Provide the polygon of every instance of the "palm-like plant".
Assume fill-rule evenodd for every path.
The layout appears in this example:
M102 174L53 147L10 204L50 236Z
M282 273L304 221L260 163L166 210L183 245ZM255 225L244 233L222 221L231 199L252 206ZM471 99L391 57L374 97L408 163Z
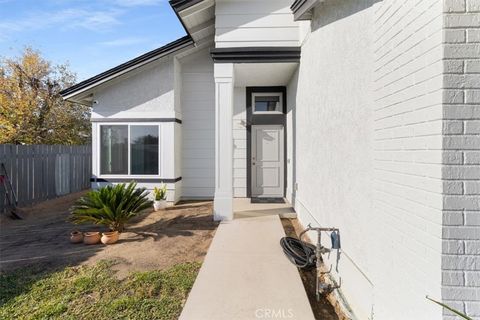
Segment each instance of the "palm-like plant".
M132 182L127 185L123 184L119 184L115 186L108 186L89 192L83 197L78 200L71 209L71 214L70 221L77 224L84 223L91 223L108 226L113 231L117 231L122 232L124 228L125 223L142 211L152 206L152 201L148 199L148 193L145 188L136 188L137 184Z

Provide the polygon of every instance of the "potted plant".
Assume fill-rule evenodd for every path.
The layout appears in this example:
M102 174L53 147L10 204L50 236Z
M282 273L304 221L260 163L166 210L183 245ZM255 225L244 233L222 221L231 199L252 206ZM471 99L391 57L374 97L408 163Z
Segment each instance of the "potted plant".
M125 223L142 211L151 207L152 203L148 198L148 193L145 188L136 188L137 184L133 182L127 185L123 184L119 184L115 186L108 186L95 190L89 192L83 197L78 200L71 209L70 221L77 224L84 223L92 223L106 226L110 229L110 233L103 233L105 243L113 243L117 241L119 235L124 229ZM84 242L87 237L88 233L84 233ZM98 233L98 242L100 241L100 236Z
M161 188L154 187L153 193L154 195L154 210L157 211L166 208L167 204L166 198L167 188L165 184L162 184Z

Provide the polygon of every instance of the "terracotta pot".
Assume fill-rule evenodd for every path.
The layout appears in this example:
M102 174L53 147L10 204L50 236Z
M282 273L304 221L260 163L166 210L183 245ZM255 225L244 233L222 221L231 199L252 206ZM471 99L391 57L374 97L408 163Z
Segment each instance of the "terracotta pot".
M84 235L83 240L84 244L86 244L90 245L99 243L100 241L101 235L100 237L100 232L85 232Z
M102 233L101 242L106 245L108 244L112 244L117 242L119 238L119 232L117 231L113 231L111 232L106 232Z
M79 231L72 231L70 237L70 242L75 244L83 242L83 237L84 239L83 233Z
M157 211L164 209L167 207L167 201L165 200L155 200L154 203L154 210Z

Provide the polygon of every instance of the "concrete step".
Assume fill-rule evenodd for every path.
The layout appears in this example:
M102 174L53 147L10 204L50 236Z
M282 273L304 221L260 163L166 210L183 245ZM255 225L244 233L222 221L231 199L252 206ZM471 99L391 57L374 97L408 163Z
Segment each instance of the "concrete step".
M277 215L281 218L296 218L297 215L293 207L286 201L283 203L251 203L249 198L235 198L233 202L234 206L234 218L257 217L272 215Z

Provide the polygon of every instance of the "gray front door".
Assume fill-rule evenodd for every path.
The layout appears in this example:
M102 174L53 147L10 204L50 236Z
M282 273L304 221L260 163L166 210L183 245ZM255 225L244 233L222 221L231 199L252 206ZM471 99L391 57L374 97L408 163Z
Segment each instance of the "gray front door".
M252 125L252 146L251 150L252 180L252 197L283 197L284 183L284 129L282 125Z

